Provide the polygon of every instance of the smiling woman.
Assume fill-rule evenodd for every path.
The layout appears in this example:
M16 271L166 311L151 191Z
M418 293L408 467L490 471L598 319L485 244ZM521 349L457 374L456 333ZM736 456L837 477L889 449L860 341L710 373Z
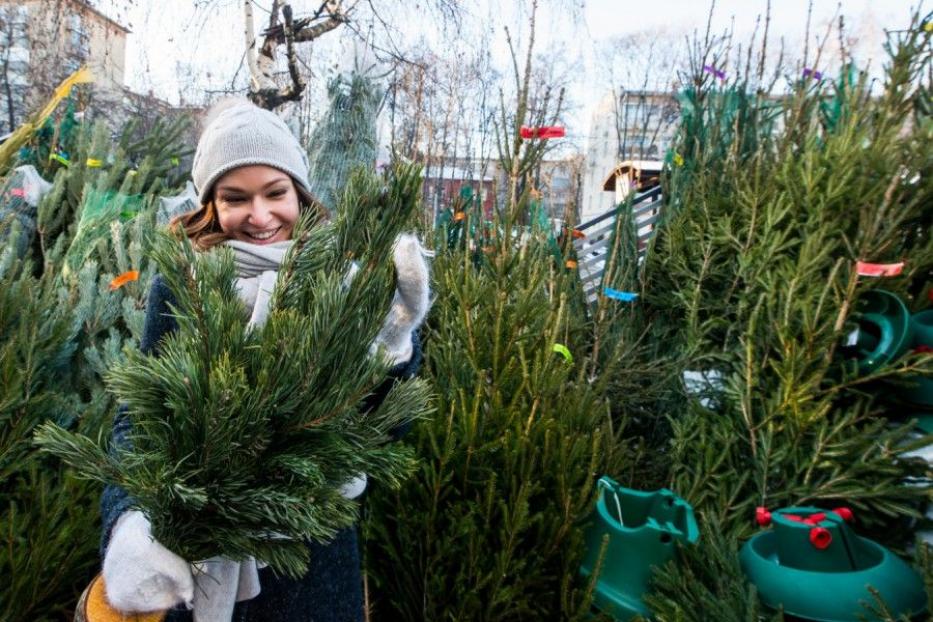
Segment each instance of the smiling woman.
M312 212L318 222L326 220L327 211L311 193L307 179L308 161L305 153L283 121L271 112L260 109L244 99L232 98L219 102L209 112L193 165L192 177L198 190L200 208L172 220L170 227L175 230L181 229L199 250L207 250L230 239L263 245L290 240L293 225L301 213Z
M359 622L363 617L362 574L355 526L341 527L322 542L307 533L307 568L299 578L279 574L257 559L216 555L205 560L183 558L178 551L191 543L163 544L153 536L153 518L158 532L158 514L148 516L125 488L110 483L102 498L102 573L108 604L123 612L167 611L165 622L225 622L232 619L238 622ZM248 319L244 332L262 331L275 305L272 300L280 269L292 245L293 229L301 214L317 215L316 226L326 219L326 211L309 191L307 154L279 117L243 99L223 102L210 111L195 154L192 175L201 207L172 221L172 230L189 238L202 252L222 244L232 251L235 268L235 291ZM386 379L366 401L366 409L376 408L399 379L411 378L420 364L420 344L416 332L429 307L428 270L419 241L412 235L399 235L393 246L396 294L374 341L358 350L368 356L381 355L388 369ZM175 312L179 299L162 275L156 276L150 289L141 352L159 357L163 339L180 331ZM365 470L327 482L328 490L338 505L360 497L369 478ZM131 451L134 414L125 406L114 420L112 446ZM327 514L335 504L319 502L301 511ZM387 431L388 437L400 436L407 429L400 425ZM411 188L420 187L420 176L410 173ZM260 533L277 533L276 528L261 528ZM193 417L186 406L183 417Z

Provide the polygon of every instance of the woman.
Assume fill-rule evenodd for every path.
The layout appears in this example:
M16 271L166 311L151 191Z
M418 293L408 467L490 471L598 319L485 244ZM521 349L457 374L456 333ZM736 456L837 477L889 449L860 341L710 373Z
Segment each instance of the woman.
M197 565L197 580L192 573L192 560L184 560L153 539L149 522L122 489L108 486L102 498L103 531L102 536L103 576L108 602L120 611L135 612L171 609L166 620L174 621L194 618L200 621L357 621L363 618L362 584L356 528L344 529L326 546L309 542L310 564L306 575L297 581L277 576L253 561L238 562L217 558ZM224 244L232 248L236 257L238 295L251 311L250 324L264 323L277 270L290 245L293 228L300 214L310 211L323 218L325 213L308 188L308 161L303 149L284 123L275 114L238 99L222 102L211 110L195 154L192 176L199 195L200 209L176 219L171 226L184 231L200 251ZM412 377L420 364L420 345L415 331L428 310L428 275L421 248L415 236L400 236L394 251L397 280L396 297L377 339L392 364L391 378ZM178 327L169 310L175 298L157 275L149 292L144 333L140 345L142 352L158 357L161 338ZM130 422L122 409L114 422L113 445L126 447ZM342 486L341 492L350 499L363 493L366 483L365 473ZM389 390L390 379L370 401L373 406Z

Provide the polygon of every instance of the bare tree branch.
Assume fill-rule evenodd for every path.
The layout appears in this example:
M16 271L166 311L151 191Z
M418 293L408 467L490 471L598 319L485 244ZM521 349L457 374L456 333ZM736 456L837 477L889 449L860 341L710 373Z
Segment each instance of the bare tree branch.
M313 16L295 21L293 28L295 42L307 42L315 39L349 21L348 15L355 3L348 8L344 8L341 0L326 0ZM262 33L266 38L267 45L270 41L277 45L285 44L287 35L285 27L281 25L271 25ZM322 22L314 24L326 11L327 18Z
M289 3L285 2L281 6L284 22L282 29L285 38L287 66L291 82L288 86L281 88L275 85L271 78L271 69L274 65L274 56L277 45L273 37L267 37L263 46L263 58L268 62L270 69L269 80L271 87L256 89L250 94L251 99L258 105L267 109L273 109L287 102L300 100L306 85L300 74L298 66L299 62L295 47L295 34L292 9ZM275 0L270 18L270 27L276 27L280 5L278 0Z

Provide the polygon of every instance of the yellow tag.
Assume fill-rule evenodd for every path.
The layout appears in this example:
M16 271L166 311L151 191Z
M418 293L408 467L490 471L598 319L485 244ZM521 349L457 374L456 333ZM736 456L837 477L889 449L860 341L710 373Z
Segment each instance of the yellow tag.
M573 363L573 359L572 355L567 347L562 344L554 344L552 348L554 352L561 354L569 363Z
M56 161L66 166L70 166L70 161L65 157L60 154L56 153L50 153L49 158L50 161Z
M676 166L681 166L684 164L684 160L682 156L680 154L676 153L675 153L673 157L673 161Z
M88 158L85 165L89 168L97 168L102 167L103 163L102 160L92 158Z
M925 23L924 26L924 30L927 32L933 32L933 21Z

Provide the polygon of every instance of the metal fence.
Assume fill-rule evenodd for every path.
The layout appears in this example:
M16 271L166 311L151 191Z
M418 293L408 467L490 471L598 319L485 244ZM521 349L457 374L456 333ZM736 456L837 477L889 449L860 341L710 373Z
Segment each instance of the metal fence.
M637 238L639 262L643 261L649 240L654 230L654 225L659 218L662 201L661 188L658 186L635 197L631 203L626 202L576 227L576 238L573 243L578 259L578 268L587 301L591 304L595 303L602 290L603 278L611 242L619 214L631 211L631 215L634 219Z

